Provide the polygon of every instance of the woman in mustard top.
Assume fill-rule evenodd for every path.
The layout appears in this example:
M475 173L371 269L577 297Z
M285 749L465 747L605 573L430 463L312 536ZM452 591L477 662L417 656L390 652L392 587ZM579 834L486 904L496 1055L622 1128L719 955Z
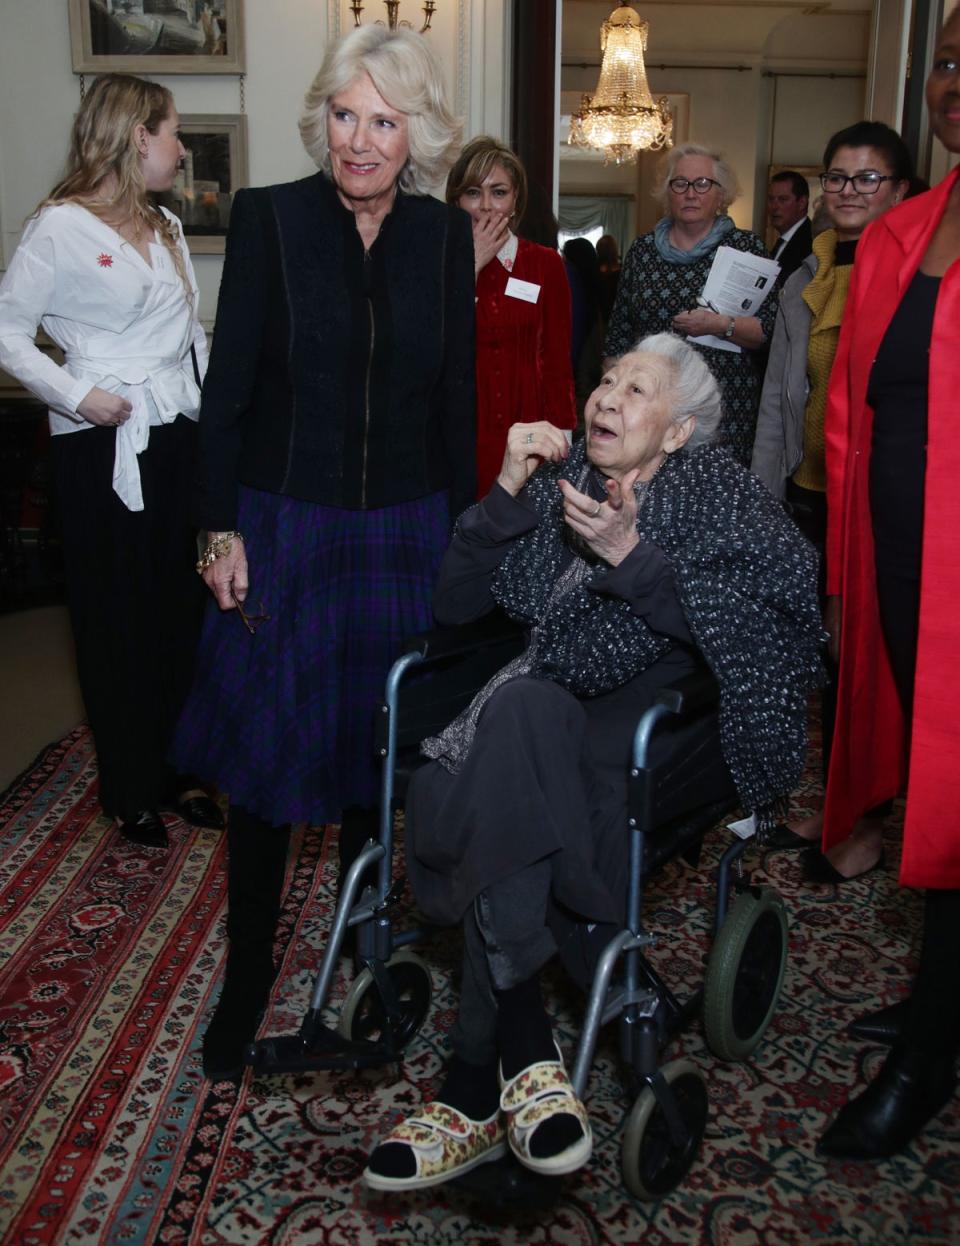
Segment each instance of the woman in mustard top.
M826 523L824 424L827 390L847 298L857 242L865 227L907 195L913 163L901 136L881 122L862 121L835 134L826 146L821 177L825 213L832 226L815 237L812 253L785 284L773 336L759 413L751 469L790 509L796 522L821 553L821 593ZM800 821L778 827L773 841L779 847L804 849L804 873L811 882L844 882L878 866L882 857L882 821L889 808L880 805L859 821L848 839L823 855L818 848L823 822L822 809ZM835 668L831 665L831 679L822 702L824 775L828 766L835 708Z

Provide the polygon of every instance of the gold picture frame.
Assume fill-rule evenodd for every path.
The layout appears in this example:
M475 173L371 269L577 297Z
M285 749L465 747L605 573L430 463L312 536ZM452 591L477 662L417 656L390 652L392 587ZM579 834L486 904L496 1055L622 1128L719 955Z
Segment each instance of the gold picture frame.
M77 73L126 72L141 74L239 74L245 71L242 0L68 0L73 72Z
M240 114L181 114L180 135L188 156L172 190L160 197L160 201L181 219L186 240L192 254L223 254L234 192L248 183L247 136L247 118Z

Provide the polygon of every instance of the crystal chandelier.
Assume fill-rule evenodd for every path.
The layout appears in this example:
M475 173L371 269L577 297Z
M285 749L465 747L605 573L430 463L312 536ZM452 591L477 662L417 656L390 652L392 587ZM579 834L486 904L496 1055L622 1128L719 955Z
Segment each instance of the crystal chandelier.
M387 25L390 30L396 30L398 26L412 29L411 22L399 21L399 12L400 0L384 0L387 11ZM426 0L423 5L424 21L419 33L426 33L431 27L432 18L436 9L436 0ZM361 25L361 15L364 7L363 3L351 3L349 7L354 17L355 28Z
M596 148L604 152L605 162L633 161L641 150L658 150L672 145L673 120L665 96L654 102L649 88L644 62L649 26L630 5L622 5L613 11L601 28L602 62L596 92L582 95L580 111L572 116L568 144Z

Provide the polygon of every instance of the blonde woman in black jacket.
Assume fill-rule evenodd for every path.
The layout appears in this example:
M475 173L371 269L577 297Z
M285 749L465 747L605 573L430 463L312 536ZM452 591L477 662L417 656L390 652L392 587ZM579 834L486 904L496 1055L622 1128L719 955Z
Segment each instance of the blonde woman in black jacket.
M224 991L204 1041L204 1069L213 1078L237 1074L274 980L272 953L290 822L341 823L341 861L352 858L376 824L377 772L373 747L373 710L402 637L430 625L430 595L454 514L471 500L474 488L473 251L469 217L426 196L457 156L461 129L446 107L439 67L426 42L416 35L370 26L353 31L328 49L301 118L301 137L322 172L302 181L238 194L231 224L212 357L202 404L199 520L209 535L201 572L212 593L198 662L199 674L178 730L176 752L230 794L228 957Z

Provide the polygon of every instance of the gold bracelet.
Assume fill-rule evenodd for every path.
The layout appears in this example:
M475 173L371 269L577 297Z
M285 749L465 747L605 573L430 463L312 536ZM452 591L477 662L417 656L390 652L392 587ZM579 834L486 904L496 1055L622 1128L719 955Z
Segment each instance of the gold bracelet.
M201 574L219 558L229 553L234 539L243 542L244 538L239 531L229 531L220 534L208 543L196 565L197 574Z

